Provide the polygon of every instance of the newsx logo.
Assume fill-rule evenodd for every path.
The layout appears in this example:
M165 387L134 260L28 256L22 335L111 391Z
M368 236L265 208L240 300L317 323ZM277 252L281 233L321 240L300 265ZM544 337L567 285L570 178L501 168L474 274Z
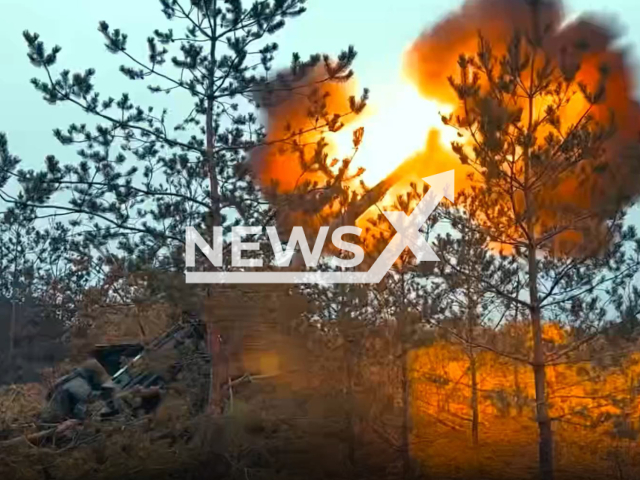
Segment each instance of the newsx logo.
M306 271L207 271L203 272L189 271L185 273L187 283L296 283L319 284L346 283L379 283L406 247L410 248L418 261L440 261L419 231L443 197L454 202L454 170L423 178L431 187L409 216L400 211L382 211L397 232L367 272L347 271L312 272ZM322 254L329 230L328 225L320 228L312 250L301 227L294 226L287 247L283 249L275 227L265 227L275 258L275 268L289 267L298 245L306 267L316 267ZM223 264L223 227L213 227L213 245L209 245L193 227L186 227L186 267L195 267L195 249L196 245L215 267L221 268ZM259 243L242 241L244 236L262 234L263 227L238 226L231 229L231 265L236 268L260 268L264 266L263 258L242 258L242 251L259 251ZM333 257L332 263L338 267L351 268L358 266L364 258L364 251L360 246L344 240L343 236L347 234L361 235L361 228L354 226L342 226L332 231L331 240L335 248L353 253L353 257L348 259Z

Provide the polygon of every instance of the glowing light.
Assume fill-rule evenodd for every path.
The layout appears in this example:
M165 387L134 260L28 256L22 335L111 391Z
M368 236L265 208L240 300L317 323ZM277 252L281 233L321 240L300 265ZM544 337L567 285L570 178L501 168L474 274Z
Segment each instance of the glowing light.
M363 125L365 131L364 138L353 165L365 167L364 180L369 184L374 184L381 180L403 161L412 155L424 149L429 131L435 128L441 132L441 142L447 146L457 137L454 129L443 125L441 115L448 115L452 108L421 96L414 86L404 80L390 87L388 91L378 92L378 100L369 104L362 116L331 136L331 141L335 144L338 157L349 155L353 148L352 143L353 131Z

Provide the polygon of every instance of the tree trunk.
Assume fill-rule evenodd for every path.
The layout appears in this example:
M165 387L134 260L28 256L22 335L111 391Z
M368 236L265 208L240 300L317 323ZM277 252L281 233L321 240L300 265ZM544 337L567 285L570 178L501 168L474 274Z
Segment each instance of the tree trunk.
M478 396L477 373L476 362L475 355L471 347L470 358L471 393L472 426L472 441L474 446L479 445L479 417Z
M532 219L528 221L531 238L528 250L529 287L531 324L533 340L533 365L536 407L536 415L539 431L539 467L542 480L553 480L553 438L546 393L546 369L542 333L542 323L537 284L538 272L538 266L536 260L536 246Z
M522 391L520 385L518 364L514 362L514 386L516 398L516 409L518 416L522 416L523 410L523 396Z
M536 243L534 231L533 215L529 212L528 230L531 237L528 249L529 291L530 303L529 307L533 340L533 365L537 421L539 429L539 464L541 479L546 480L553 480L553 438L546 393L546 369L542 335L542 323L537 284L538 274L538 266L536 260ZM532 210L533 204L529 189L527 192L527 208Z
M209 179L210 195L210 220L211 226L222 226L219 184L217 174L217 165L215 151L215 129L213 119L214 98L211 97L206 100L207 105L205 122L206 136L206 167Z
M220 351L221 345L219 332L212 324L207 324L207 347L209 352L211 365L209 383L209 393L208 410L214 414L219 414L222 412L221 383L222 379L220 374L221 370L220 359L221 358Z
M205 125L206 149L205 168L208 175L210 191L210 206L208 226L212 232L212 227L222 226L221 208L219 182L217 175L217 161L215 149L216 141L216 131L214 123L215 91L215 85L217 33L217 1L213 0L210 15L212 15L211 22L213 26L210 47L210 60L208 86L206 102ZM226 366L221 364L223 359L221 352L220 332L212 325L207 325L208 344L211 362L209 405L209 410L219 414L222 410L221 384L224 380L222 373ZM213 237L210 242L213 244Z
M402 412L401 441L402 464L403 478L409 478L411 474L411 454L410 445L411 429L410 398L410 383L408 365L408 358L410 335L409 320L405 300L407 297L405 272L401 272L401 310L399 318L399 336L401 364Z
M12 362L14 353L15 343L16 318L16 302L14 298L12 301L11 318L10 322L9 341L9 346L8 353L9 361Z
M410 440L410 384L408 376L407 353L403 342L401 378L402 388L402 409L403 413L402 420L401 443L403 474L403 478L409 478L411 471Z
M357 440L355 418L355 403L353 383L353 379L354 361L351 342L349 340L346 350L346 384L347 408L346 412L347 434L347 455L349 464L354 468L356 465L356 442Z
M534 183L532 179L530 146L526 145L524 149L524 185L526 226L528 237L527 253L528 257L529 307L533 340L533 364L536 404L536 414L539 431L539 467L542 480L553 480L553 438L546 393L546 368L542 337L542 323L538 289L538 265L536 259L537 250L536 225L536 203L534 195ZM539 2L531 2L533 40L534 50L530 62L531 73L529 82L528 115L528 122L527 133L534 137L535 126L533 121L535 80L535 69L540 38L539 23Z
M18 272L18 247L19 241L16 233L13 261L12 291L11 293L12 299L12 305L9 336L9 348L8 355L11 366L12 365L15 347L16 317L17 286Z
M532 310L532 324L534 339L534 355L533 364L536 404L536 413L539 432L539 463L541 478L544 480L553 480L553 436L546 395L546 368L543 349L542 338L542 329L540 315L538 309Z
M470 284L467 287L467 310L466 314L467 318L467 334L469 365L471 384L470 406L472 414L472 420L471 429L473 446L477 446L479 442L479 418L478 395L477 372L477 366L474 347L474 330L476 323L477 303L475 293Z
M529 162L527 151L525 167L525 180L528 217L527 226L530 237L528 248L529 304L533 342L533 364L537 421L539 429L539 467L542 480L553 480L553 439L550 416L549 418L546 390L546 369L542 335L542 323L538 291L538 266L536 261L537 245L535 236L534 209L534 203L529 185ZM534 108L531 102L530 109Z

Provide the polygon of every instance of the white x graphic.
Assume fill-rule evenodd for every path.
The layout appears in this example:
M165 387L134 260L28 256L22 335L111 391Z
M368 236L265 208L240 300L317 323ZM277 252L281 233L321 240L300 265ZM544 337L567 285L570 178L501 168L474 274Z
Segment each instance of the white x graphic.
M454 202L454 171L452 170L422 179L431 187L409 216L399 211L382 211L397 232L385 249L367 273L368 280L375 282L380 281L406 247L411 249L418 261L440 261L419 230L444 196Z

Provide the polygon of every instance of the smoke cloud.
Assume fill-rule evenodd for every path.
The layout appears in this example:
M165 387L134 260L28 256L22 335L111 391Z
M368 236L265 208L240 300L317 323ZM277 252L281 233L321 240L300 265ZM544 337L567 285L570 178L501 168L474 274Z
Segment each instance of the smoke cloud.
M467 0L461 8L423 32L407 50L404 60L405 74L417 87L423 96L454 108L454 113L460 113L456 95L447 78L459 75L458 59L460 54L473 55L477 53L479 33L491 43L493 52L499 57L506 52L510 40L516 32L526 37L533 37L535 32L544 32L540 48L565 77L572 77L592 91L598 90L605 69L603 101L591 108L588 114L603 122L614 119L616 132L601 154L607 168L596 173L586 168L559 178L543 192L538 227L543 230L561 222L561 212L583 210L599 212L597 221L581 226L584 230L564 233L559 240L572 244L587 238L595 240L601 237L604 222L618 209L631 204L640 193L640 107L634 98L633 65L628 51L618 46L619 34L614 25L586 16L567 23L560 0ZM250 162L254 176L274 205L279 205L277 223L283 233L293 225L306 225L312 231L322 224L352 224L372 206L387 197L386 202L407 188L410 182L444 170L456 169L456 189L460 190L470 185L469 168L461 165L448 146L442 146L437 129L425 133L425 149L409 158L357 202L347 214L337 211L328 199L337 192L326 188L330 183L329 175L321 170L306 171L301 160L314 156L322 134L313 128L315 120L322 121L322 114L346 113L350 110L350 97L356 94L355 81L339 82L323 81L324 68L318 67L309 70L302 78L296 78L289 72L283 72L269 93L255 96L265 120L267 145L252 151ZM562 111L562 124L566 127L579 121L589 104L578 92ZM310 197L308 192L296 197L296 188L308 179L326 191ZM337 152L330 143L322 152L328 156ZM537 17L531 15L531 3L537 3L539 13ZM287 199L287 205L280 205L283 194ZM352 181L354 191L360 187L358 182ZM352 116L341 119L347 124Z
M460 54L473 55L477 53L479 34L490 42L493 52L499 57L506 52L509 42L516 32L524 37L535 38L534 32L543 32L541 46L545 54L565 77L573 78L594 93L603 81L604 100L589 110L589 115L604 123L613 118L616 131L601 153L607 168L596 173L588 168L578 172L574 170L561 178L539 196L544 199L543 212L539 212L540 229L547 229L560 222L560 212L570 210L586 210L599 212L600 219L582 227L589 230L589 238L598 239L604 221L619 208L630 204L640 193L640 108L634 97L633 65L628 51L615 45L620 36L613 25L588 16L569 22L565 21L561 2L553 0L468 0L460 9L423 32L410 48L405 56L405 72L424 96L459 108L457 96L447 79L448 75L459 76L458 58ZM579 92L562 111L561 121L565 128L578 122L590 105ZM569 245L586 238L586 232L574 232L563 234L561 241ZM531 11L532 3L537 3L539 10L537 26ZM539 134L540 142L545 135Z

